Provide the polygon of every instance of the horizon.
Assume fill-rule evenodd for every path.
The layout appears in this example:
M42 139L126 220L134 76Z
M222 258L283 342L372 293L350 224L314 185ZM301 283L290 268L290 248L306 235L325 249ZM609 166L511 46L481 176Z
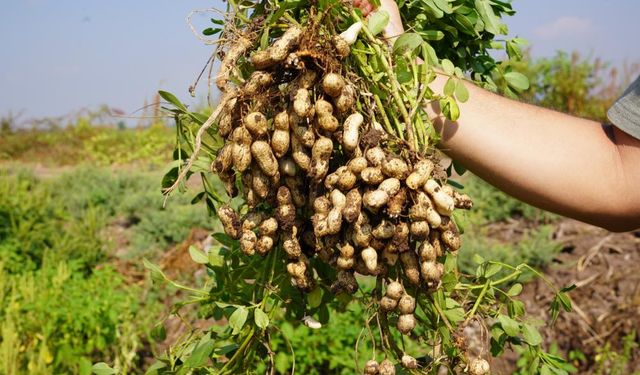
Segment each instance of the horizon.
M165 0L145 0L133 3L117 2L106 4L94 2L78 5L68 0L22 0L6 4L0 25L0 33L5 36L5 47L0 54L0 88L0 117L24 111L22 119L56 118L85 109L95 109L105 105L130 115L152 99L159 89L170 91L190 105L201 104L206 93L206 81L195 100L188 95L187 90L208 59L212 49L193 35L185 20L190 10L223 5L219 0L180 2ZM558 3L548 0L534 2L514 1L513 6L517 14L504 20L510 28L510 35L529 39L533 58L552 57L557 51L578 52L584 57L598 58L615 66L640 62L640 51L629 47L622 35L640 35L640 25L634 19L640 11L640 3L585 0L568 0ZM203 25L207 17L200 16L193 19Z

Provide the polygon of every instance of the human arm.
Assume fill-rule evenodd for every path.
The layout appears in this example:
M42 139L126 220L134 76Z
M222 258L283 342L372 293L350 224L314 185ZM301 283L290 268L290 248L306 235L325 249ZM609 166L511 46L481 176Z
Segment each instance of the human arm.
M455 122L445 120L435 102L430 109L436 128L441 132L440 149L483 179L509 194L532 205L614 231L627 231L640 227L640 141L623 132L617 128L501 97L467 83L470 94L469 101L460 105L460 118ZM447 78L440 74L431 86L436 92L441 92Z
M442 135L439 147L447 154L464 165L471 171L500 189L517 198L538 207L615 231L633 230L640 227L640 141L615 127L609 126L501 97L465 82L470 94L469 101L460 105L460 118L455 122L445 120L436 102L428 108L435 125ZM387 37L396 36L404 32L395 0L382 0L381 8L390 13L390 23L385 31ZM435 92L442 92L448 77L440 74L430 86Z

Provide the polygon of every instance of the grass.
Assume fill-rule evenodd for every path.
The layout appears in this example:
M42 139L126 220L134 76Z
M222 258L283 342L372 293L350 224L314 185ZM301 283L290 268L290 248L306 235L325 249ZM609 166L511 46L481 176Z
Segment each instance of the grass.
M0 159L11 160L0 169L0 327L0 374L38 373L43 374L64 373L89 374L93 363L103 361L119 368L122 373L138 373L143 372L145 356L154 345L150 332L164 309L162 302L169 296L160 291L150 290L148 284L127 284L127 277L114 267L124 260L139 273L142 269L142 257L157 259L168 248L183 241L194 227L213 228L213 223L201 205L190 205L190 194L175 194L163 210L158 167L166 162L171 152L172 130L162 127L143 129L93 128L81 125L44 132L28 131L5 134L0 141ZM465 192L473 196L477 206L467 216L467 231L459 259L463 270L472 274L474 266L465 262L475 254L513 264L525 262L541 267L552 259L559 247L550 237L553 227L540 224L552 223L555 217L510 198L473 176L465 177ZM331 342L323 342L305 327L282 326L282 331L296 348L296 368L309 372L353 373L353 342L361 332L335 330L329 323ZM514 243L491 239L487 227L493 223L517 219L532 223L530 230ZM287 342L277 342L277 368L284 373L291 365ZM50 166L55 177L41 178L28 168L17 167L15 162L26 163L36 162ZM354 310L340 313L331 320L352 321L359 327L363 312ZM113 243L106 239L115 234L118 238ZM59 173L60 165L70 166Z
M501 262L514 266L525 263L537 268L542 268L551 262L561 249L561 245L552 238L554 230L553 223L561 217L528 205L501 192L475 176L469 175L464 178L465 187L464 192L473 197L474 207L465 217L463 221L466 230L463 240L463 245L459 254L459 265L462 271L469 274L475 273L476 265L472 260L476 254L483 258ZM490 234L491 224L516 220L523 225L523 234L500 240Z
M28 163L37 163L51 166L76 165L82 163L103 166L137 163L147 166L160 166L169 161L172 150L174 129L159 123L146 128L122 128L106 125L93 125L87 120L80 119L77 123L63 128L53 127L47 130L16 130L3 132L0 137L0 161L20 161Z
M38 373L43 374L66 373L90 374L92 362L105 361L116 364L123 373L142 371L141 349L148 351L152 341L149 333L164 306L161 301L165 296L156 294L151 298L146 285L130 285L125 282L126 277L115 269L119 258L126 258L142 270L141 257L157 258L166 249L184 240L193 227L210 228L210 221L203 207L191 205L187 196L175 197L163 210L159 173L81 166L53 178L43 179L24 169L3 168L0 175L0 374ZM125 237L126 251L117 257L112 246L105 238L106 230L117 223L126 227L120 234Z

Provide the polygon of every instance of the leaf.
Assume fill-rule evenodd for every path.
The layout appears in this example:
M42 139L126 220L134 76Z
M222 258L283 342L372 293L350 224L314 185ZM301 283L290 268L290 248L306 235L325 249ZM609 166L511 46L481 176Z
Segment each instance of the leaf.
M505 315L500 314L502 315L499 315L497 320L501 325L506 334L512 337L517 337L520 331L520 327L517 321Z
M460 111L457 103L453 97L447 97L439 101L442 111L446 118L450 120L450 121L454 121L458 120L460 115Z
M436 65L438 62L438 58L435 50L430 44L426 42L422 44L422 54L423 58L428 65Z
M422 38L419 34L413 33L404 33L397 38L393 46L393 53L399 55L414 51L416 49L421 46L423 42Z
M475 0L475 6L478 12L484 23L485 29L488 32L494 35L498 35L501 34L504 28L498 17L496 15L493 9L489 0Z
M525 312L525 306L523 302L518 300L510 300L507 305L509 314L509 316L516 318L516 317L520 317L524 316Z
M103 362L98 362L92 366L92 372L97 375L107 375L116 374L117 372L116 370L110 367L110 366Z
M377 35L383 31L387 25L390 17L387 11L381 9L369 16L368 21L368 26L369 30L373 35Z
M522 91L527 90L530 86L528 78L524 74L517 72L510 72L503 75L508 85L517 91Z
M525 323L522 328L523 336L525 340L529 345L533 346L537 346L541 344L542 342L542 338L540 334L537 329L533 326L529 324Z
M456 86L455 95L456 97L459 102L464 103L468 101L469 97L469 92L466 86L463 81L459 81Z
M237 242L237 241L233 239L224 233L215 233L211 236L221 244L229 248L231 248L235 246Z
M187 109L177 98L177 97L170 93L159 89L158 93L162 98L173 105L178 109L185 113L189 111Z
M502 270L502 265L495 263L489 263L484 273L484 277L486 278L490 278L495 275Z
M523 57L522 51L518 44L517 44L512 41L507 41L506 44L506 48L507 54L511 60L521 60Z
M207 28L202 31L203 36L204 35L207 36L211 36L216 34L222 31L222 29L220 28Z
M549 366L545 364L544 363L540 369L540 375L552 375L554 374L551 370Z
M261 308L257 307L254 311L254 319L255 323L259 328L264 329L269 326L269 318L267 315Z
M198 343L187 360L183 363L186 368L197 368L205 365L209 357L213 351L215 344L214 340L208 336L204 336Z
M510 289L508 290L507 294L512 297L513 297L517 296L522 292L523 288L522 284L518 283L512 285Z
M319 306L320 306L322 299L322 288L318 287L317 287L307 295L308 303L311 308L315 308Z
M154 282L163 282L167 280L166 276L165 275L160 268L149 261L145 258L143 260L143 264L145 268L149 269L151 272L151 277Z
M149 367L145 373L145 375L154 375L158 374L158 370L166 368L167 366L166 364L160 361L157 361Z
M237 335L241 331L245 324L248 316L248 311L245 306L240 306L233 312L229 319L229 326L233 329L232 334Z
M208 256L203 252L193 246L189 246L189 247L188 251L191 258L195 263L202 264L206 264L210 261L209 260Z
M443 91L444 95L449 96L455 95L454 94L456 87L456 81L451 77L450 77L445 84Z
M164 324L160 323L159 322L151 331L151 336L154 340L158 342L162 341L166 339L166 330Z
M474 254L472 259L474 263L479 265L485 263L485 259L479 254Z
M213 266L216 267L222 267L225 263L224 256L220 253L221 251L221 247L217 246L213 246L209 249L208 254L208 263Z
M414 79L410 71L407 63L405 59L401 58L397 60L395 68L395 73L397 77L398 82L402 84L410 82Z
M566 312L568 312L572 311L572 306L571 301L566 293L560 292L557 295L557 296L563 308Z
M465 312L458 302L450 298L446 298L446 304L445 302L446 310L443 312L449 321L457 323L464 320Z
M438 30L422 30L424 31L419 31L419 34L424 38L422 39L433 41L438 41L443 39L445 35L442 31Z
M441 62L442 67L444 71L447 75L454 75L455 71L455 67L453 63L449 60L447 59L443 59Z

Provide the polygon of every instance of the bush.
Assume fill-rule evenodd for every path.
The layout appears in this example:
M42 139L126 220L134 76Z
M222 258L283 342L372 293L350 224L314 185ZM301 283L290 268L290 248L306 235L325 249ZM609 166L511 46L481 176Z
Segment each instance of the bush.
M147 341L147 334L163 306L157 302L157 296L143 300L145 290L140 286L125 284L125 277L111 266L110 246L105 240L105 231L116 222L125 223L126 231L117 232L129 242L122 257L138 259L141 253L155 258L164 247L183 241L193 226L207 226L209 219L202 208L190 205L187 197L173 200L167 209L163 209L157 174L132 171L113 171L109 169L85 166L51 179L40 179L27 170L0 170L0 374L36 373L40 374L69 373L90 374L92 362L103 361L115 363L122 372L138 372L142 365L139 352Z
M3 374L32 373L46 374L63 373L74 373L89 374L92 359L108 357L125 369L133 367L136 351L143 341L140 332L132 325L134 321L139 327L150 318L149 312L143 314L138 302L140 290L134 287L124 286L122 276L110 267L95 269L88 274L69 263L46 261L39 270L25 272L19 275L6 273L0 266L0 285L2 289L0 304L1 337L0 342L0 370Z

